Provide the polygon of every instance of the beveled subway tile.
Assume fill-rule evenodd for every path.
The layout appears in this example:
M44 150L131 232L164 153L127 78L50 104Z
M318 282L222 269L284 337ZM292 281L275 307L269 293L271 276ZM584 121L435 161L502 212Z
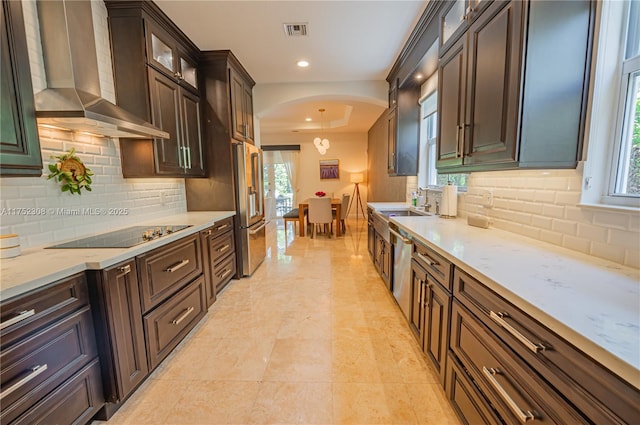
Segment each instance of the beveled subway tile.
M332 388L331 383L285 382L262 382L254 405L250 413L250 417L246 423L253 424L318 424L323 425L332 423Z

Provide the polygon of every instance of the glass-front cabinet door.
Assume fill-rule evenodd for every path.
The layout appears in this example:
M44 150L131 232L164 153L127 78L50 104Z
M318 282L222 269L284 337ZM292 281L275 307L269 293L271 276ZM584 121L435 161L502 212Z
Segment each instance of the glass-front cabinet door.
M450 5L444 9L440 16L440 28L439 32L440 46L440 56L442 56L449 48L466 30L469 26L493 0L455 0L450 2ZM503 2L509 0L494 0Z
M465 18L466 16L467 0L455 0L449 9L442 14L440 22L441 23L440 32L440 36L441 46L445 46L459 30L462 31L466 28L466 22Z
M192 59L190 55L185 52L181 44L171 37L165 30L151 22L147 20L146 27L147 49L147 62L155 68L181 85L193 89L197 94L197 82L196 61Z
M180 78L192 87L197 89L197 80L196 65L192 62L188 60L183 57L180 57Z

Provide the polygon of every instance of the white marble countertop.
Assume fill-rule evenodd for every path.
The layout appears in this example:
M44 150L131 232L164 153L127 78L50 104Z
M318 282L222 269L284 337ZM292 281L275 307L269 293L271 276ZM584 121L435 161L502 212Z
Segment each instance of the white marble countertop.
M615 373L640 389L640 270L631 268L495 228L484 229L468 226L465 219L445 219L435 216L395 216L390 220L412 234L421 242L432 248L474 277ZM371 207L381 210L398 208L398 203L368 203Z
M97 270L105 268L209 227L216 221L235 215L235 211L205 211L203 212L192 212L162 217L139 223L134 225L154 226L161 225L190 225L192 226L172 234L130 248L74 249L44 249L44 247L25 249L20 256L8 259L0 259L0 300L5 300L85 270ZM107 232L103 230L97 234Z

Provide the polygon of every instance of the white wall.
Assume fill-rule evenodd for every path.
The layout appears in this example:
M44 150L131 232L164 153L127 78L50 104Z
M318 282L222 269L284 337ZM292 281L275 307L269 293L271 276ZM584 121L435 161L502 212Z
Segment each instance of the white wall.
M186 211L184 179L124 179L122 175L118 140L76 135L62 131L39 129L41 148L45 172L42 177L0 178L0 209L4 213L0 217L0 234L16 233L20 235L22 249L59 240L127 225L154 217L160 217ZM80 196L60 192L60 186L53 181L46 180L48 164L53 162L50 157L67 151L74 147L83 161L95 174L91 192L84 193ZM99 67L103 97L113 101L115 96L111 66L106 9L102 1L93 1L93 9ZM35 2L23 1L26 29L34 92L42 90L46 85ZM127 214L98 216L65 214L61 211L83 208L126 208ZM45 215L13 214L11 208L43 208Z
M262 146L273 145L285 145L300 144L300 164L298 188L298 199L303 200L314 195L318 191L324 191L330 196L333 192L334 197L338 197L345 193L352 195L354 188L354 184L350 182L350 173L363 172L365 176L365 182L359 185L361 198L366 213L367 192L366 187L367 173L367 133L330 133L326 135L330 141L331 147L324 156L319 154L313 143L313 135L298 133L287 133L285 134L262 134ZM319 173L319 163L320 159L339 159L339 179L331 180L321 180ZM355 207L351 207L350 216L355 214Z

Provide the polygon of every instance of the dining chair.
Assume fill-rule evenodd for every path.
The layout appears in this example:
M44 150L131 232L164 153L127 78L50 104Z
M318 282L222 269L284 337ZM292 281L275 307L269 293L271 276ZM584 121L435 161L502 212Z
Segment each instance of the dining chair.
M299 221L299 209L297 208L293 208L295 209L292 209L287 213L283 215L285 235L285 239L287 236L287 223L289 222L293 222L294 230L294 235L295 235L297 228L297 224ZM307 215L307 211L305 208L304 214Z
M331 203L331 199L327 197L323 198L310 198L308 201L308 221L312 226L311 239L315 236L317 226L323 223L325 231L330 239L331 236L333 219ZM327 227L330 226L330 230L327 234Z
M346 217L350 196L349 194L343 194L341 201L341 212L339 220L337 219L335 210L333 210L333 219L336 220L336 225L342 226L342 234L346 233Z

